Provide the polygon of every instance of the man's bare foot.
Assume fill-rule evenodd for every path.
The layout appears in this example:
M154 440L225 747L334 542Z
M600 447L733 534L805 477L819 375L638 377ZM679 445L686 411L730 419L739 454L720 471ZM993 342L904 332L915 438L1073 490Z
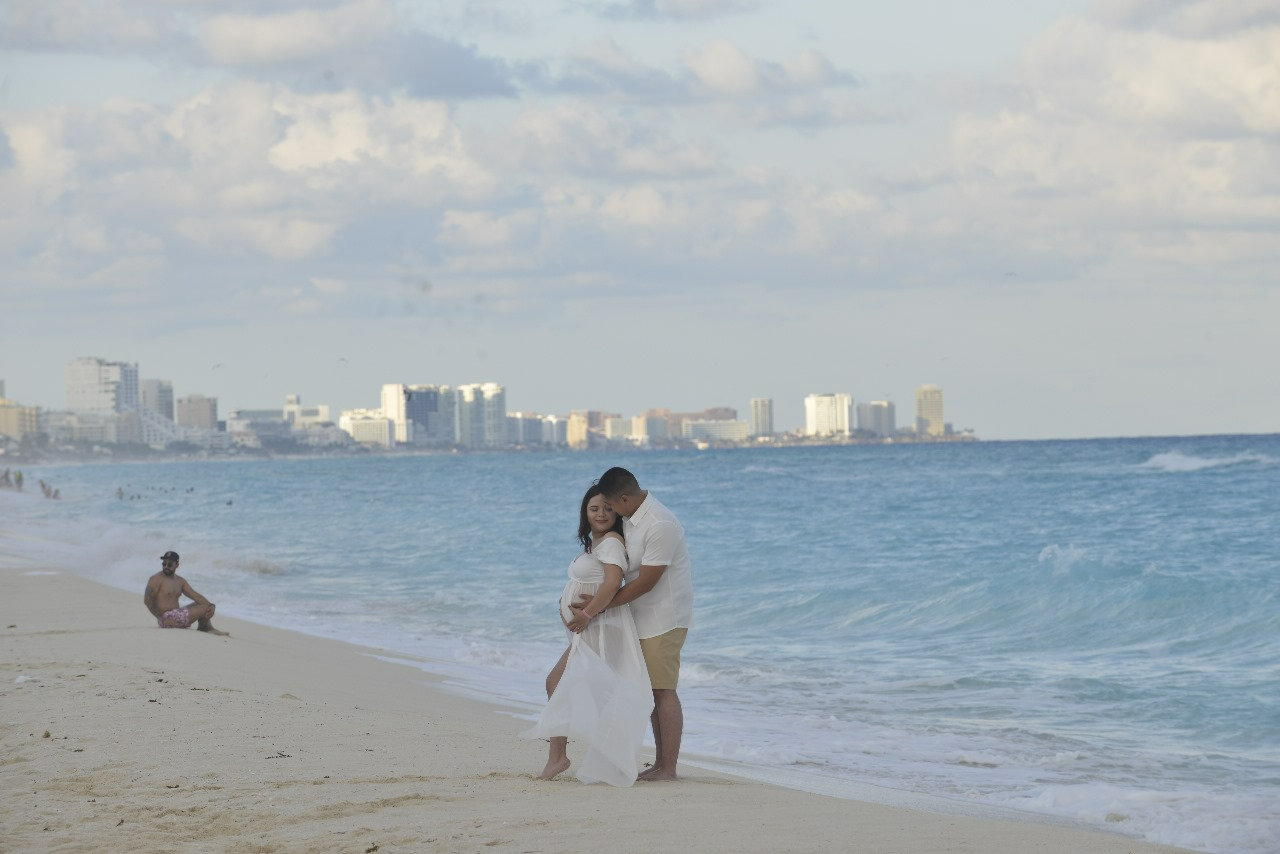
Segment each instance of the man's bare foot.
M210 625L208 628L202 628L198 630L217 636L224 636L229 637L231 633L224 631L218 630Z
M543 771L536 779L541 780L551 780L569 768L571 763L568 758L557 760L549 760Z
M647 782L654 781L674 781L678 779L674 773L664 771L661 767L654 765L637 775L637 781L643 781Z

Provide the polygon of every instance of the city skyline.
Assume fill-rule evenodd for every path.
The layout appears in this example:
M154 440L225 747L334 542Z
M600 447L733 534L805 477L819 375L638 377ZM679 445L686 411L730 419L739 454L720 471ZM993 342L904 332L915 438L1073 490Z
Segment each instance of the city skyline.
M1280 83L1280 6L1235 0L903 0L797 0L788 4L733 0L528 0L244 0L235 4L126 0L14 0L0 8L0 357L9 397L48 409L61 406L61 366L87 352L148 366L148 377L171 377L176 395L198 393L246 408L273 406L287 393L342 409L377 406L368 390L388 381L502 379L511 410L570 411L585 398L604 411L691 410L770 397L778 431L800 427L806 395L833 392L896 403L904 426L920 383L947 389L949 421L991 440L1274 432L1280 429L1280 377L1253 369L1280 357L1273 319L1280 316L1280 139L1272 92Z
M458 416L457 409L472 399L486 404L478 411L495 414L569 419L580 413L609 414L587 401L564 412L514 408L507 405L507 387L499 382L421 384L381 383L376 406L338 407L312 402L304 409L301 394L286 394L279 410L270 405L253 407L231 405L196 391L176 394L174 379L145 377L141 364L95 356L80 356L64 365L63 404L47 408L15 397L11 402L53 413L112 415L122 412L149 410L180 426L213 429L215 421L248 420L281 412L291 421L342 423L342 429L355 437L351 422L385 418L393 422L389 443L414 443L405 421L419 420L426 431L429 412ZM771 398L750 398L745 408L712 402L684 412L732 412L732 420L741 423L742 438L792 433L815 436L847 436L859 430L883 436L894 435L893 401L858 402L855 418L855 397L847 392L809 394L799 403L805 412L798 427L784 428L775 425L776 402ZM612 416L629 424L615 427L619 436L631 435L630 421L640 422L655 411L682 412L671 407L655 406ZM470 426L469 415L464 414L455 429L461 433L494 436L503 431L493 424ZM918 416L920 392L930 389L938 393L938 429L923 432L941 436L941 391L934 385L922 385L916 390ZM888 418L863 414L867 405L888 408ZM812 407L815 401L822 400L823 416L815 423ZM490 440L458 440L465 445L495 444ZM446 391L451 400L447 407L435 399ZM603 424L592 427L605 433ZM724 414L707 417L730 418Z

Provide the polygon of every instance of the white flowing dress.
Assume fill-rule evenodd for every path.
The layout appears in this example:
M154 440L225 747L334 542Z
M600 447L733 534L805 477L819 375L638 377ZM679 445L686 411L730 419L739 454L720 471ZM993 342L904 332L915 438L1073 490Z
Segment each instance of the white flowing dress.
M521 734L528 739L564 736L586 749L576 768L576 777L583 783L603 782L622 787L633 785L638 769L639 754L653 707L651 686L629 605L620 605L596 615L581 634L569 633L570 653L564 673L535 726ZM564 620L572 618L567 606L577 603L580 594L595 594L604 578L604 563L627 567L627 559L622 542L608 537L593 547L593 552L580 555L569 565L568 578L559 606Z

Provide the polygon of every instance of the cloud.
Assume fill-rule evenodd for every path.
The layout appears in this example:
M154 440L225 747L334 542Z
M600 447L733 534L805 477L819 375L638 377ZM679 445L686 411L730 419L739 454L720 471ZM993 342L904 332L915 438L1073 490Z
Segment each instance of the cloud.
M100 0L90 3L79 0L8 0L5 27L0 30L0 46L33 50L54 50L71 49L91 52L118 53L136 50L160 50L182 34L175 24L175 12L162 8L151 8L153 4L133 2L129 0Z
M530 69L527 82L532 86L553 93L559 92L575 95L609 95L655 102L667 102L683 97L683 88L674 75L641 62L611 39L603 39L569 56L554 69L534 67Z
M1094 7L1093 17L1107 25L1142 32L1159 32L1186 38L1211 38L1235 35L1249 29L1262 28L1280 24L1280 7L1272 0L1103 0Z
M294 260L311 257L327 246L337 227L336 223L305 217L271 213L259 216L182 217L172 225L175 232L211 254L227 251L240 251L249 248L269 260Z
M707 174L718 168L720 154L708 146L679 142L671 138L665 128L650 126L643 122L626 119L586 102L578 101L528 109L521 112L491 155L507 167L528 171L621 176L638 174L673 177Z
M1174 276L1199 275L1213 259L1236 258L1234 273L1224 269L1214 275L1248 277L1278 260L1272 237L1280 219L1280 151L1275 142L1280 116L1273 107L1280 87L1280 26L1244 28L1226 35L1174 36L1158 28L1140 30L1089 19L1067 19L1053 26L1031 44L1019 69L1021 95L997 110L959 115L953 126L954 183L940 194L944 205L965 208L973 229L1004 231L1052 256L1049 234L1065 256L1112 269L1146 263ZM1196 4L1179 4L1186 13Z
M404 91L419 97L513 96L515 70L502 60L482 56L476 48L414 27L389 0L349 0L345 2L310 2L295 0L225 3L171 0L14 0L8 13L8 26L0 31L0 46L30 50L79 51L109 55L140 55L282 81L298 89L317 91L354 87L378 93Z
M329 256L342 233L399 206L428 213L490 193L493 177L468 153L445 105L406 97L375 98L355 92L307 94L267 83L231 82L211 87L173 107L116 100L96 107L57 107L0 116L13 152L13 167L0 171L0 194L12 203L0 209L0 247L11 261L2 281L53 288L128 287L178 271L193 289L207 279L222 279L219 288L247 287L260 277L272 277L276 266L319 261Z
M330 89L354 86L365 91L406 91L418 97L456 97L514 94L506 63L481 57L476 49L407 27L398 14L385 0L359 0L330 9L300 9L272 15L227 14L210 17L200 25L200 44L212 64L274 74L301 88Z
M625 0L621 2L592 4L602 16L612 18L668 19L683 20L703 20L728 15L745 13L760 8L759 0Z
M0 170L6 169L15 165L16 161L13 149L8 135L3 126L4 125L0 125Z
M507 249L529 243L534 236L538 223L537 211L526 210L508 214L497 214L486 211L467 211L451 210L444 214L436 240L443 245L485 252L495 249Z
M812 127L888 121L893 117L884 111L869 107L847 94L860 86L854 74L839 69L819 51L807 50L784 62L771 62L751 56L740 47L726 40L715 40L699 48L685 51L677 68L668 71L642 63L612 40L602 40L569 57L553 69L544 67L528 75L526 83L540 91L653 107L670 107L739 127L797 126Z
M1276 79L1273 27L1195 38L1083 18L1061 21L1029 45L1011 84L990 89L992 101L956 114L945 159L911 164L900 181L876 163L864 168L829 153L857 148L859 124L887 119L861 104L858 80L815 50L770 62L725 39L702 43L666 70L642 62L612 41L600 41L554 66L544 62L516 108L471 112L416 93L392 50L427 36L406 28L386 2L367 1L314 6L278 3L271 14L246 16L250 6L201 5L220 24L200 30L210 55L239 75L172 106L117 100L91 107L60 107L0 115L13 164L0 172L0 194L16 203L0 213L0 246L14 262L3 281L137 291L179 276L204 300L211 285L246 298L271 282L288 281L271 310L351 312L359 296L394 291L405 279L434 281L432 305L463 305L473 293L502 294L487 305L532 307L547 295L607 283L674 293L691 282L819 292L980 284L1015 270L1021 283L1143 268L1202 270L1237 258L1236 278L1278 259L1268 242L1278 218L1276 115L1266 101ZM754 128L811 127L823 160L761 164ZM485 65L478 53L444 41L463 53L441 67L465 77ZM234 45L232 20L246 23L244 44ZM322 86L312 72L324 66L336 73ZM359 55L379 55L374 65L360 67Z
M232 66L266 66L293 63L327 57L335 53L366 47L396 24L396 15L383 0L359 0L353 3L330 9L301 9L272 15L232 14L217 14L206 19L199 25L200 41L210 60L216 64Z
M338 295L346 293L347 289L347 284L343 280L323 277L311 277L308 282L317 290L328 295Z

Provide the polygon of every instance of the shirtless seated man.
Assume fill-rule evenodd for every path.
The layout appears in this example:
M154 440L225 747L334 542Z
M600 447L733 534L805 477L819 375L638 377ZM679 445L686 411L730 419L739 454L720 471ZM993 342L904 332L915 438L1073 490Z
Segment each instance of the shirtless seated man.
M179 555L173 551L168 551L161 557L163 569L148 580L144 595L144 602L161 628L187 628L195 621L199 630L226 637L229 633L215 629L211 622L216 606L192 588L185 579L175 573L179 564ZM190 606L181 606L180 600L183 595L194 601Z

